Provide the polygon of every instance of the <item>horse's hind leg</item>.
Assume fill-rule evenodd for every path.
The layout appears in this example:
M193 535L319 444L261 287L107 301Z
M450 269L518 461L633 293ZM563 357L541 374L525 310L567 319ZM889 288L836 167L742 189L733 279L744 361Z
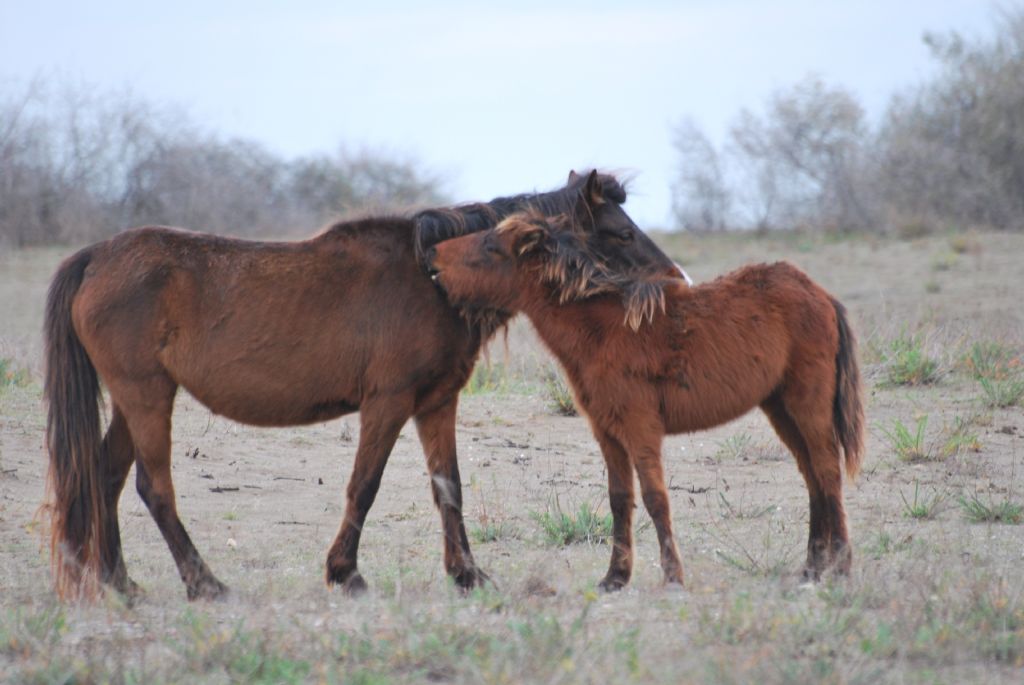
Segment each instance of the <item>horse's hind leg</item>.
M434 501L441 515L444 538L444 560L446 571L460 588L467 589L481 585L490 579L475 565L465 528L462 510L463 501L460 475L457 460L455 431L457 400L457 394L449 402L427 413L416 416L416 425L426 457Z
M779 436L794 455L808 489L810 514L807 559L804 574L808 579L817 580L823 571L831 567L844 574L849 572L851 564L851 553L845 519L842 492L842 481L838 448L831 425L831 402L817 403L811 410L798 413L799 421L794 418L785 397L776 394L761 405ZM822 416L826 408L828 417Z
M111 586L118 592L131 598L141 593L140 589L128 576L123 557L118 518L118 502L131 466L134 461L134 448L125 417L116 403L113 407L111 422L103 442L103 484L107 518L105 524L104 544L101 550L102 581Z
M326 580L328 584L337 584L350 594L358 594L366 590L366 583L357 569L358 547L362 529L367 514L375 499L388 458L402 427L412 413L412 400L407 398L388 397L364 402L360 409L361 430L359 443L347 491L347 499L345 515L338 534L329 551L326 564Z
M188 599L217 599L226 595L228 588L215 577L202 559L177 515L174 491L171 475L171 414L176 387L170 379L161 378L143 388L133 389L132 395L136 402L118 401L124 413L136 450L137 491L153 517L172 554L186 588ZM112 386L111 395L120 394Z

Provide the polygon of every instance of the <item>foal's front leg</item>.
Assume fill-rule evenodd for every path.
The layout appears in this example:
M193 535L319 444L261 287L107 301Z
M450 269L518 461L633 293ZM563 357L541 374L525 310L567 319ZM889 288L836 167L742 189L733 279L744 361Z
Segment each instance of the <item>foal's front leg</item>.
M609 500L613 521L613 541L611 557L607 574L599 584L600 589L609 592L619 590L629 582L633 563L632 518L634 502L633 469L626 451L616 439L606 433L596 431L596 436L599 443L605 460L608 473L608 484Z
M670 507L661 457L661 442L663 435L644 436L634 442L629 442L629 451L640 482L643 500L646 508L654 523L658 537L665 583L683 584L683 568L672 530Z

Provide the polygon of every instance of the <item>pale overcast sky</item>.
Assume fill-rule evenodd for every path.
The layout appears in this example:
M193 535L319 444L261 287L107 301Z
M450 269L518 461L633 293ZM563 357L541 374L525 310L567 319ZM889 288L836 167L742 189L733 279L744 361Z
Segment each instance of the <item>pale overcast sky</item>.
M194 0L160 3L120 0L0 0L0 89L27 83L33 76L58 74L114 91L128 87L146 100L183 106L197 122L229 136L252 138L283 155L334 151L341 145L408 153L448 179L447 189L456 200L477 200L560 185L569 169L592 166L629 171L636 176L627 210L645 227L668 226L674 157L671 145L671 124L687 114L719 140L741 106L757 108L771 91L791 85L811 72L851 90L876 118L895 90L922 81L934 68L921 39L925 31L988 35L996 19L996 6L982 0L698 0L614 2L373 2Z

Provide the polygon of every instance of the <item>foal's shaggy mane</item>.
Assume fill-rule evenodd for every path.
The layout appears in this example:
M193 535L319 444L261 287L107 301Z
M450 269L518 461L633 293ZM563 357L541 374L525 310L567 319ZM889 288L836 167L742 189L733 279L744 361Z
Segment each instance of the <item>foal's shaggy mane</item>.
M646 277L613 272L588 246L586 233L577 229L570 217L561 215L550 220L543 214L532 209L509 216L496 227L496 232L518 234L518 258L526 258L532 255L539 259L537 268L541 281L550 287L559 304L586 299L600 294L619 293L625 310L624 323L636 332L644 321L652 321L658 311L664 312L666 307L664 289L669 279L663 276Z
M509 215L526 210L533 210L544 216L565 215L575 222L583 219L574 214L583 196L590 171L574 176L565 187L543 193L526 193L513 196L496 198L486 203L471 203L449 207L424 210L413 215L415 248L418 262L426 269L426 254L430 247L442 241L468 234L493 228ZM597 178L603 199L620 204L625 202L627 196L625 186L612 174L598 173Z

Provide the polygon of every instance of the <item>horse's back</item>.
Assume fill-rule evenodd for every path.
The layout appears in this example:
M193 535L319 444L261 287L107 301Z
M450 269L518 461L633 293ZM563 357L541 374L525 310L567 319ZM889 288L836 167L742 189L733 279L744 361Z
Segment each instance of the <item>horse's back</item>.
M256 425L284 425L322 420L356 410L368 390L390 392L388 384L408 383L410 378L423 378L420 367L443 367L443 361L436 358L443 345L430 346L428 341L446 337L442 326L454 327L435 289L415 263L411 238L396 240L380 230L360 241L359 235L328 235L304 241L286 242L247 241L161 227L148 227L125 232L92 248L92 257L74 306L75 325L98 370L110 386L133 377L164 375L219 414Z

